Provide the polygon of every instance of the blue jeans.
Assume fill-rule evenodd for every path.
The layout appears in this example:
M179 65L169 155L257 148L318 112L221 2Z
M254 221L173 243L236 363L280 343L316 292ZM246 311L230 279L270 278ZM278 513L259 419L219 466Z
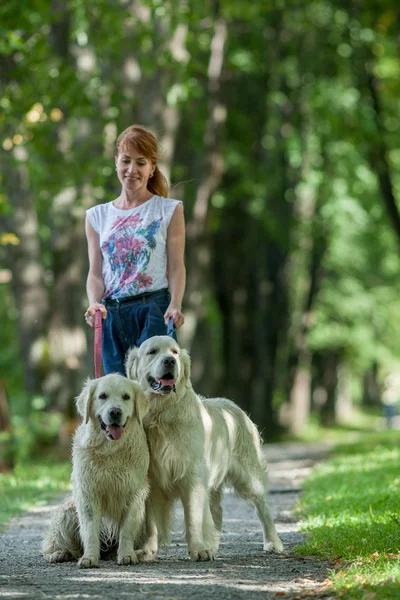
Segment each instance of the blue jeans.
M103 321L102 344L102 351L103 369L105 374L117 372L126 375L124 364L127 352L132 346L138 346L153 335L167 335L167 327L164 322L164 314L170 303L170 292L166 289L155 292L145 293L125 299L104 301L107 311L107 318ZM174 330L174 339L176 339L176 334Z

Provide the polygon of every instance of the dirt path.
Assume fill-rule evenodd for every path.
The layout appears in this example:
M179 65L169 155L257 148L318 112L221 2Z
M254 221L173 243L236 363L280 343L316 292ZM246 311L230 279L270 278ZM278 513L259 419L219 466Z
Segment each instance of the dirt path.
M81 570L73 563L48 565L39 554L41 539L50 518L52 507L33 509L21 518L12 522L6 532L0 535L0 597L7 597L13 600L66 599L115 599L134 598L140 600L203 600L211 597L215 600L266 600L282 597L288 599L311 598L319 590L330 566L325 562L310 558L298 559L291 554L291 549L303 539L292 510L299 496L301 485L315 463L327 454L329 447L325 444L317 445L286 444L266 446L270 477L270 501L278 531L285 546L285 555L265 555L262 550L262 533L254 510L232 494L227 493L224 500L224 519L222 541L216 561L212 563L192 563L188 558L179 527L182 517L181 508L177 510L177 530L171 546L161 551L157 562L130 567L121 567L110 561L102 562L99 569Z

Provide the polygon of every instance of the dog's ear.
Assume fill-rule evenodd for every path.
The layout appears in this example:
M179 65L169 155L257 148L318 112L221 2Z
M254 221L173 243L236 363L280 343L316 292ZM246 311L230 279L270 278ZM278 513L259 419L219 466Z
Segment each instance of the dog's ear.
M188 383L190 382L191 372L191 361L190 356L187 350L183 349L181 349L180 357L183 368L183 379Z
M125 364L125 368L126 372L128 378L132 380L137 380L137 359L139 348L137 347L132 347L128 352L126 356Z
M135 415L140 425L142 425L144 417L148 410L149 406L149 401L140 387L136 382L131 382L133 387L134 395L134 403Z
M88 423L92 406L94 395L95 390L97 386L97 380L87 379L83 388L79 396L75 399L78 412L83 418L86 425Z

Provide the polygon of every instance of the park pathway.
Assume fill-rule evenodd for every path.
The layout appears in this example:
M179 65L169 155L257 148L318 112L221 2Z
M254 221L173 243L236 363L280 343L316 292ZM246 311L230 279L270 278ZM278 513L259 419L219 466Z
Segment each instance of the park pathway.
M254 510L232 494L226 493L224 501L223 535L216 561L209 563L192 563L188 558L179 527L182 517L181 507L177 511L177 529L170 547L161 550L157 562L123 568L110 561L102 562L99 569L79 570L75 563L46 564L40 555L40 542L54 507L50 506L33 509L18 519L13 520L4 533L0 534L0 597L12 600L68 599L113 600L135 599L140 600L245 600L266 600L282 598L293 600L312 598L321 594L330 564L313 558L296 558L290 550L303 539L293 509L301 490L302 483L316 462L326 457L330 449L327 444L269 444L265 448L270 474L270 503L279 534L285 546L284 555L266 555L262 550L262 536L260 527Z

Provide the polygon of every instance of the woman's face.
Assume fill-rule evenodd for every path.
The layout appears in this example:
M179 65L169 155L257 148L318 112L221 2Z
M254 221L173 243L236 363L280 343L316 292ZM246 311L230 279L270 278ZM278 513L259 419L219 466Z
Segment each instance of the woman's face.
M155 166L151 160L136 150L134 147L126 145L119 153L116 160L117 173L119 180L124 188L128 191L138 193L138 192L147 190L147 184L149 177L153 174Z

